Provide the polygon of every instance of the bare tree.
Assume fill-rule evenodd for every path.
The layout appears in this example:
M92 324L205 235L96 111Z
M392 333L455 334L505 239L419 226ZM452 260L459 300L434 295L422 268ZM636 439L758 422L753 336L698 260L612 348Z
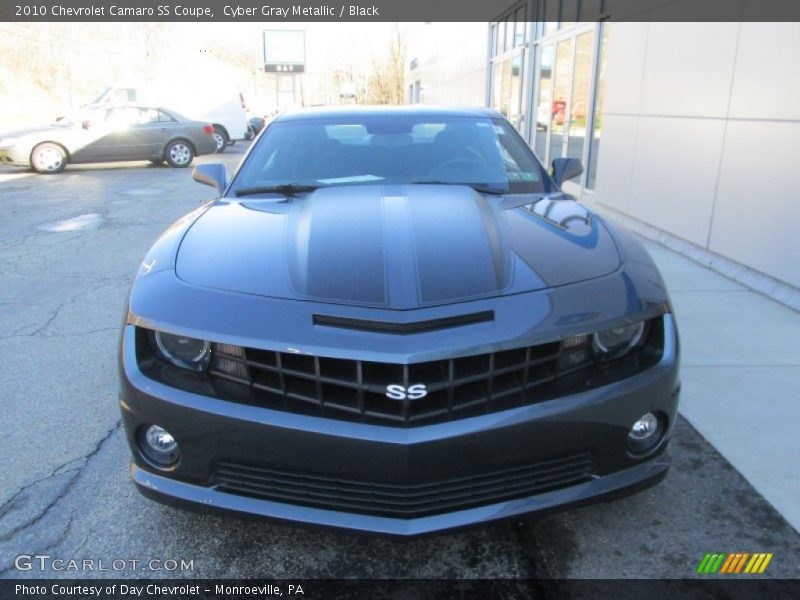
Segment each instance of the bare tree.
M404 100L404 73L406 58L406 46L405 37L396 24L391 31L390 43L385 54L381 56L373 57L371 72L367 74L368 82L366 89L366 102L372 104L402 104Z

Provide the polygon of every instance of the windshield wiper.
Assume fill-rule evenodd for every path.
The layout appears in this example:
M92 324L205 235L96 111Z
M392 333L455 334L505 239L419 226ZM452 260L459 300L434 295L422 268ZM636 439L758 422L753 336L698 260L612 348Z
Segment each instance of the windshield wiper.
M422 180L411 182L411 184L426 185L464 185L472 188L481 193L498 195L507 194L508 190L490 186L489 184L484 183L453 182L440 180Z
M251 195L274 193L281 194L285 196L294 196L299 193L311 192L319 188L319 186L288 183L283 185L243 188L239 189L234 192L236 197Z

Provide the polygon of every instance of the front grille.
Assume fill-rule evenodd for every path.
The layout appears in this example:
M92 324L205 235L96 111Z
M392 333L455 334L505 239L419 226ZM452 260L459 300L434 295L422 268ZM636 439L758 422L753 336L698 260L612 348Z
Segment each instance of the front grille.
M407 484L352 480L314 474L293 472L249 464L229 459L219 461L212 477L212 486L221 491L267 500L341 511L400 518L412 518L465 509L529 496L579 483L590 479L595 471L590 453L585 452L550 459L531 464L478 475L425 483Z
M136 337L139 364L145 374L166 384L229 401L319 417L399 427L412 427L466 418L532 404L597 387L631 376L656 364L663 352L663 325L660 317L649 321L644 344L622 358L606 362L595 359L587 336L491 353L411 364L401 364L341 359L215 344L211 366L207 373L195 373L176 367L157 358L150 346L146 330ZM397 386L396 391L406 391L406 398L392 399L388 386ZM419 393L421 383L427 392L422 398Z
M400 425L455 418L502 408L519 401L519 396L528 392L532 394L554 380L561 344L554 343L503 352L407 365L354 360L345 360L246 348L244 357L234 357L220 352L216 352L210 373L248 386L259 404L278 409L330 417ZM406 400L396 400L386 396L388 385L397 385L410 390ZM415 384L426 385L427 395L418 399L412 399ZM237 361L243 366L235 376L223 361Z
M594 359L587 337L465 357L411 364L382 363L357 360L347 360L216 344L210 372L218 395L230 400L291 412L329 418L403 427L416 426L464 418L531 404L605 384L631 375L655 364L661 356L663 329L660 318L651 322L647 342L640 348L619 360L603 363ZM387 397L389 385L400 386L407 391L405 400ZM413 392L418 384L424 384L428 395L416 399Z

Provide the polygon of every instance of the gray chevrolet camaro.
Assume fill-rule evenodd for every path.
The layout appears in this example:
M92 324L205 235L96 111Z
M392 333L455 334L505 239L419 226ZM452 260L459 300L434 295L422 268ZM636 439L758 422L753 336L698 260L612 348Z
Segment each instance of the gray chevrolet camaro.
M301 111L280 116L256 140L230 182L221 164L196 167L194 178L218 188L219 197L173 224L146 255L132 287L120 344L121 408L132 455L131 476L142 493L165 503L404 536L432 532L622 495L661 481L669 466L666 447L676 419L679 392L677 331L667 290L651 258L631 233L608 223L559 190L563 181L581 174L578 160L555 159L548 174L516 131L496 112L480 109L393 107Z
M48 126L8 132L0 134L0 164L29 166L41 173L59 173L70 163L92 163L148 160L154 163L167 162L170 166L178 168L188 167L195 156L216 152L213 125L188 119L169 109L127 105L111 106L105 105L85 108Z

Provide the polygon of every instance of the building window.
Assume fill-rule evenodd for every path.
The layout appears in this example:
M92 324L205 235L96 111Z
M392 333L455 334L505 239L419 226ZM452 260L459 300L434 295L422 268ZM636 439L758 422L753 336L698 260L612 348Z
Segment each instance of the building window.
M525 6L518 8L515 12L515 24L514 47L522 46L525 43L527 24L525 20Z
M502 53L506 51L506 21L500 21L497 25L497 43L494 48L494 52L495 56Z
M544 23L537 33L540 38L580 23L586 23L600 20L608 9L609 0L538 0L534 2L536 19Z
M556 47L556 58L552 106L549 131L550 135L549 142L548 163L553 158L563 156L563 149L564 145L566 117L568 110L570 87L570 69L572 62L572 39L566 39L559 42Z
M422 99L421 88L421 80L417 80L409 85L409 96L408 101L410 104L414 104L421 103Z
M494 58L503 54L524 46L527 36L526 8L524 4L521 4L495 21L491 23L491 56Z
M589 108L590 98L591 73L593 60L593 51L594 31L589 31L576 36L569 121L567 157L582 159L587 133L587 124L590 118Z
M609 28L607 24L601 24L601 40L598 61L594 110L588 170L586 187L593 190L595 187L598 160L602 130L605 88L608 36Z
M542 161L546 161L547 151L547 140L550 129L553 106L553 79L555 55L555 48L552 44L541 48L538 87L538 96L535 108L536 114L536 119L534 137L534 149L537 155Z
M572 157L583 161L585 171L580 184L587 189L594 189L602 128L602 117L605 81L605 72L608 24L574 23L570 28L556 29L534 41L538 63L535 67L534 87L535 97L532 108L535 112L535 128L531 132L531 144L540 160L547 164L557 157ZM577 8L585 5L582 1Z
M502 114L521 131L524 124L524 109L523 67L525 63L525 47L527 39L528 24L526 20L526 6L523 2L502 15L490 25L491 29L490 41L491 47L489 105Z

